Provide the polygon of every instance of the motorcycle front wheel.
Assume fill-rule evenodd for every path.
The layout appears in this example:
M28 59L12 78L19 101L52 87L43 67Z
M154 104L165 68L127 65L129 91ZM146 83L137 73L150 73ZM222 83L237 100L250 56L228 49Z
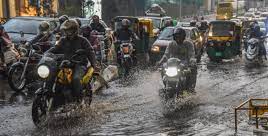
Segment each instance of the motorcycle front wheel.
M32 119L34 124L38 127L42 127L42 123L44 125L47 120L47 118L48 108L46 100L43 96L36 96L33 102L32 107Z
M11 88L12 89L17 92L20 92L25 88L26 84L26 80L25 76L22 80L21 77L21 76L23 72L23 66L17 66L15 67L11 67L8 73L8 83Z

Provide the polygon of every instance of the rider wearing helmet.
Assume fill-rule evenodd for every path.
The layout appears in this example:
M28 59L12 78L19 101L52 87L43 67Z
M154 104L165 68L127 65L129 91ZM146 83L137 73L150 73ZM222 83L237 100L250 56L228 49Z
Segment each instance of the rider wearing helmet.
M162 64L163 62L168 60L170 58L176 58L180 59L183 63L191 68L191 73L188 78L190 82L187 84L187 88L191 89L190 90L190 91L194 91L195 85L196 84L197 70L195 55L195 53L194 44L191 42L187 40L185 40L186 38L186 31L182 28L178 27L180 28L175 28L173 35L173 39L171 43L167 46L166 50L162 58L158 63L158 65Z
M200 24L200 27L198 29L202 32L206 32L207 31L209 27L207 23L207 21L203 20L202 20Z
M62 36L60 29L61 25L67 20L69 20L69 17L67 15L63 15L59 17L59 21L60 25L56 27L54 31L52 32L55 34L60 34Z
M127 19L123 19L121 23L122 24L122 28L118 30L116 30L114 34L116 39L116 41L128 41L134 39L139 39L135 33L131 30L129 29L130 23L131 22Z
M104 26L100 23L100 19L99 16L95 15L92 17L93 22L92 20L92 23L90 25L92 29L92 30L96 30L98 32L105 33L106 30L105 30Z
M196 27L197 23L196 20L191 20L190 23L191 28L192 27Z
M171 20L166 20L165 23L164 27L161 28L161 32L162 31L167 27L171 27L174 26L173 21Z
M64 54L64 58L70 59L75 53L77 51L81 49L83 49L87 52L87 56L81 56L80 58L83 63L77 64L75 65L73 69L74 69L72 84L74 94L79 102L80 99L81 101L82 91L82 87L80 82L82 78L81 75L83 75L87 66L89 61L91 65L95 68L96 64L95 55L94 51L91 45L86 38L82 37L83 36L78 35L78 25L76 20L66 20L62 25L61 30L63 30L66 36L61 38L57 45L49 50L48 51L49 53L60 54Z
M131 30L129 29L130 23L131 22L127 19L124 19L121 21L122 27L114 32L115 40L116 42L117 40L117 43L121 41L131 41L131 42L136 39L139 39L137 35ZM115 48L117 53L120 49L120 48L118 44L115 44L116 47ZM133 48L135 49L135 44L133 44ZM135 52L133 54L135 59Z
M262 36L266 36L265 35L262 31L261 33L260 26L257 24L255 24L255 25L252 32L250 33L249 38L249 39L254 38L261 39ZM261 42L261 44L260 48L261 46L260 51L261 53L265 58L267 61L266 53L267 55L265 47L263 42Z
M81 28L81 32L82 36L86 38L90 41L90 35L92 31L92 28L88 25L83 26Z
M38 32L37 36L32 39L32 40L27 43L27 44L31 44L30 45L38 43L40 46L42 52L44 52L51 48L51 47L55 45L56 39L55 35L51 32L50 31L50 25L47 21L43 21L43 23L42 21L38 28Z

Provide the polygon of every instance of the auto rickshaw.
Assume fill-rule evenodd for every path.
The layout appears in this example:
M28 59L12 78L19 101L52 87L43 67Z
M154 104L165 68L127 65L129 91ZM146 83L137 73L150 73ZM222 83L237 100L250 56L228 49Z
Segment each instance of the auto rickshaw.
M222 60L223 59L230 59L235 56L240 55L241 52L240 47L240 43L241 45L240 39L241 27L240 27L235 23L231 21L211 21L209 25L208 39L207 44L207 52L208 56L212 61L216 61L218 62Z
M147 53L150 47L148 46L152 44L155 39L155 37L153 33L153 23L151 19L140 17L122 16L117 16L119 17L115 17L112 21L113 25L114 32L115 31L121 28L121 21L124 19L128 19L130 22L130 27L129 27L139 38L139 39L134 41L136 45L136 52L139 54L143 53Z

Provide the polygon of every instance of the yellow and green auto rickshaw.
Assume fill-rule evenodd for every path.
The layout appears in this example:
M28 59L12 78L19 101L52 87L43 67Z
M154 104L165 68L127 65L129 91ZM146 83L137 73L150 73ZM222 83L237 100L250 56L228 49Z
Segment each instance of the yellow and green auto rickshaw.
M208 57L213 61L220 61L223 59L230 59L235 56L240 55L241 51L240 48L241 40L240 42L241 27L240 27L235 23L231 21L211 21L209 25L209 31L208 35L207 48L206 46Z
M130 22L130 27L129 27L139 38L138 40L134 41L136 45L136 51L138 54L141 53L146 53L149 49L150 48L149 45L151 45L155 39L155 37L153 33L153 24L152 20L147 18L141 17L123 16L117 16L119 17L115 17L112 21L113 25L113 30L115 31L121 28L121 21L124 19L128 19Z

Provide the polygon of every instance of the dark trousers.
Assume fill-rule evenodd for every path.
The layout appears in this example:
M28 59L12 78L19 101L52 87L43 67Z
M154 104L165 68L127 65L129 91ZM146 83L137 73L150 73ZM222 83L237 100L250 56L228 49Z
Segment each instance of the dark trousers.
M73 95L78 101L81 97L82 99L82 90L83 88L81 84L81 80L83 76L85 73L86 68L85 66L77 65L74 67L72 84L73 90L72 88L73 92Z
M186 84L187 87L187 91L189 88L190 91L194 91L195 90L197 75L197 66L191 66L190 70L191 68L191 72L187 77L187 84L186 82L187 86Z

